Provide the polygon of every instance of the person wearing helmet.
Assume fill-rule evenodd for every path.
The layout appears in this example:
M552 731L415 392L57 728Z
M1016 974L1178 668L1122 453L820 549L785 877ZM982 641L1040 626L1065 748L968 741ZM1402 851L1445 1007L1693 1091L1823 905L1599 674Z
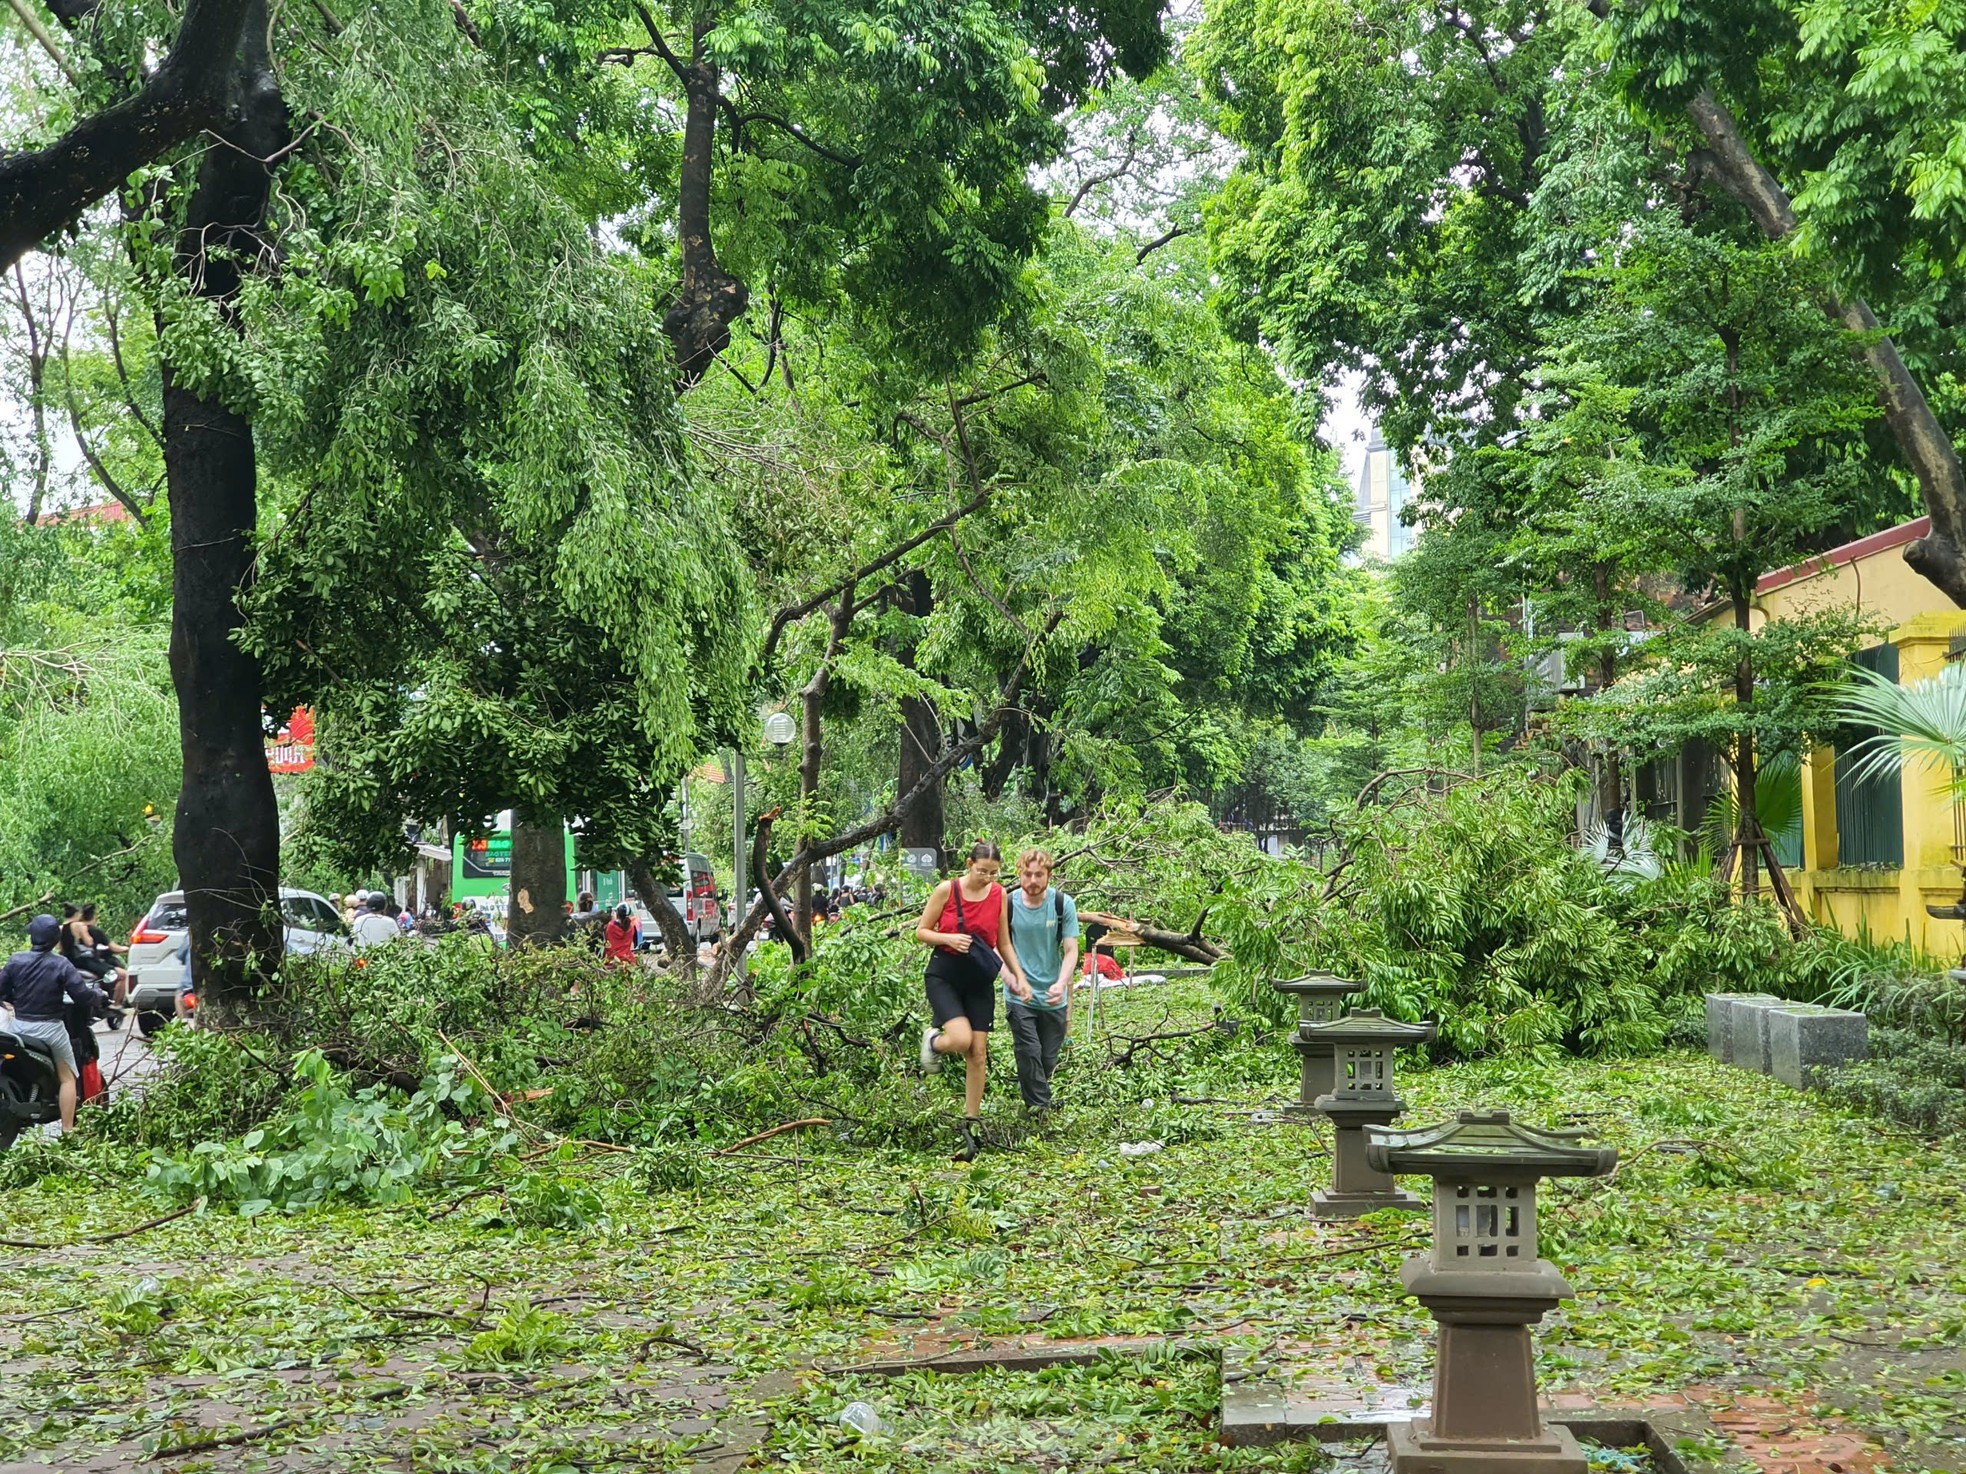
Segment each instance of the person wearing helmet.
M369 893L366 899L365 908L355 921L353 928L354 945L361 950L399 939L402 934L400 926L390 912L390 899L383 891Z
M65 1021L70 1002L94 1008L107 1007L107 997L58 952L63 926L52 914L35 916L28 926L30 950L13 954L0 970L0 1005L10 1007L14 1014L12 1032L45 1048L56 1063L61 1124L64 1131L73 1128L76 1103L78 1066Z
M630 906L624 902L616 907L604 931L604 960L611 965L634 965L636 949L639 943L639 923Z

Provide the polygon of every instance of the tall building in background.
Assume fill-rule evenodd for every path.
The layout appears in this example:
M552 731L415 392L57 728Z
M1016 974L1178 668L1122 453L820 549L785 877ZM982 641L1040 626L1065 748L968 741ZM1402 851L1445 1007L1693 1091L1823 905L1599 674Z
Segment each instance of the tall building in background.
M1416 530L1401 522L1401 512L1409 498L1411 488L1394 452L1388 446L1375 426L1365 453L1356 488L1355 520L1363 531L1360 555L1389 561L1410 549Z

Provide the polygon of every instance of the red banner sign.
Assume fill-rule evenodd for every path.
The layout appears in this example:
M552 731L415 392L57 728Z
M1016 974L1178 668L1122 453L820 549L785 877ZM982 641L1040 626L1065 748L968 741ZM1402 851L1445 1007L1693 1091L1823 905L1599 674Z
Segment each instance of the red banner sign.
M302 707L295 709L288 720L273 737L265 741L269 771L276 773L295 773L309 771L314 765L314 720L310 709Z

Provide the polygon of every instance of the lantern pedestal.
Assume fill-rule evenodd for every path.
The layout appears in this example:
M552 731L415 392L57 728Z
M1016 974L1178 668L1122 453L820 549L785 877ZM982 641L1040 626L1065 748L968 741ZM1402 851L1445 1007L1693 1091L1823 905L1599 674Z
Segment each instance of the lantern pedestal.
M1530 1327L1573 1292L1556 1267L1546 1260L1500 1274L1487 1270L1440 1271L1424 1256L1407 1261L1401 1280L1436 1320L1438 1339L1431 1417L1387 1430L1395 1474L1507 1474L1518 1469L1544 1474L1587 1474L1586 1458L1570 1431L1540 1422Z
M1373 1170L1434 1178L1432 1252L1407 1260L1401 1281L1433 1316L1439 1331L1431 1417L1388 1431L1394 1474L1511 1474L1515 1471L1586 1474L1586 1459L1568 1430L1544 1427L1539 1416L1530 1327L1573 1292L1559 1270L1538 1254L1536 1189L1541 1178L1602 1176L1616 1165L1616 1150L1585 1146L1582 1132L1542 1130L1514 1122L1507 1111L1460 1112L1452 1122L1408 1132L1374 1128L1365 1150Z
M1371 1166L1366 1156L1365 1126L1386 1127L1404 1110L1404 1102L1396 1096L1372 1102L1359 1102L1335 1093L1318 1098L1314 1107L1332 1120L1335 1130L1333 1178L1331 1188L1314 1191L1311 1198L1315 1217L1326 1220L1350 1219L1381 1210L1425 1211L1425 1201L1397 1187L1394 1177Z

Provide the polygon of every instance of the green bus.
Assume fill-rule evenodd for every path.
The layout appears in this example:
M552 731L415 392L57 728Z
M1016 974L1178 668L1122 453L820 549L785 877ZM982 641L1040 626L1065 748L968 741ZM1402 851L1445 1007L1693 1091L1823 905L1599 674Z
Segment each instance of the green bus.
M451 895L454 900L489 898L509 899L512 836L510 830L496 830L483 835L469 836L460 834L453 837L453 857ZM567 893L570 898L575 894L574 841L571 831L564 834L567 875Z

